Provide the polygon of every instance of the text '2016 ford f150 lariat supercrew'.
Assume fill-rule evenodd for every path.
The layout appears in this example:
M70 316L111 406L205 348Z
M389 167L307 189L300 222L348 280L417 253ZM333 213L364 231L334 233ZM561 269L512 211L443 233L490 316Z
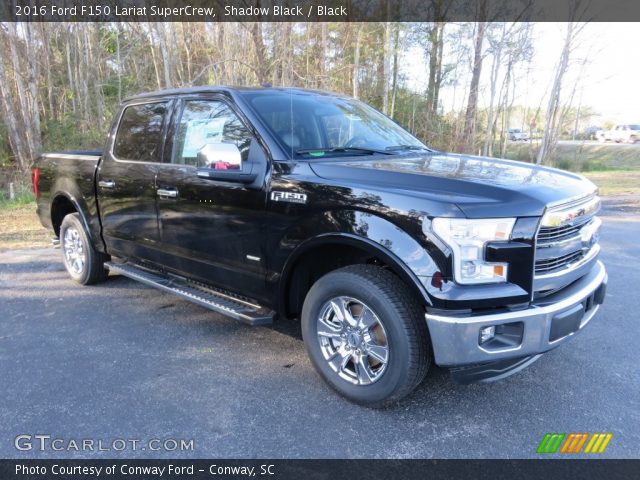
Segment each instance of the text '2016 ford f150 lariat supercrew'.
M450 369L454 379L464 383L501 379L527 366L545 352L569 340L590 321L604 300L607 277L603 264L598 260L599 200L594 184L575 174L517 162L443 153L430 149L385 116L358 101L326 93L296 89L200 87L143 94L124 101L116 115L103 152L46 153L37 161L33 174L40 220L54 231L62 247L64 264L72 278L85 285L106 279L109 270L181 296L216 311L254 325L270 323L275 316L300 318L304 342L314 367L333 388L354 402L379 407L407 395L424 379L431 361Z

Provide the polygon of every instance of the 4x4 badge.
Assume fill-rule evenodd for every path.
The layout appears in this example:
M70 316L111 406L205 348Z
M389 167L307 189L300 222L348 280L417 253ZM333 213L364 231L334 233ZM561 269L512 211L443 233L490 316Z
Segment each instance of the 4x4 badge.
M304 204L307 202L307 195L302 193L275 191L271 191L271 200L278 202L286 202Z

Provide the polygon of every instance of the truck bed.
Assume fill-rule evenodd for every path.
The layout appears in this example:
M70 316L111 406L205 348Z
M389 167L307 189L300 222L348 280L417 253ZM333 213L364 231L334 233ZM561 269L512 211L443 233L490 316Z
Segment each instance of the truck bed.
M35 163L33 170L37 170L38 179L37 212L43 225L52 229L57 237L59 233L59 227L63 217L72 207L81 214L82 220L96 242L97 248L101 248L100 233L100 225L97 207L95 177L97 167L103 152L99 150L72 150L68 151L44 153ZM53 198L57 200L52 203Z

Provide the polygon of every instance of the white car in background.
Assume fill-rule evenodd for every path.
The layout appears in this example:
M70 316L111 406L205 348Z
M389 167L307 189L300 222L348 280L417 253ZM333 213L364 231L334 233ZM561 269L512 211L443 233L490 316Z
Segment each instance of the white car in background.
M617 126L609 132L607 136L609 140L614 141L617 143L625 142L623 143L633 143L640 142L640 124L622 124Z
M508 139L511 141L528 141L529 139L529 134L521 129L515 128L511 128L509 129L508 130Z

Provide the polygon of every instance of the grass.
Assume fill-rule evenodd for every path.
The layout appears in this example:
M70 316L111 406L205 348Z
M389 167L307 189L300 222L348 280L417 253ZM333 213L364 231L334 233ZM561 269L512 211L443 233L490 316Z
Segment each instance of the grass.
M41 225L36 214L36 206L35 202L28 203L10 202L0 202L0 250L26 248L44 247L51 244L51 238L52 234Z
M621 195L636 195L640 194L640 170L630 171L623 170L621 171L605 171L583 172L582 174L588 178L599 187L600 194L604 196Z
M551 157L552 162L550 166L578 173L610 171L629 171L640 170L640 149L637 145L617 144L585 143L583 144L561 144L557 146ZM534 161L538 148L538 143L510 143L507 148L506 157L511 159L529 162Z
M552 156L552 166L566 170L582 174L598 185L601 195L640 195L640 147L636 145L590 143L580 144L561 144L557 146ZM506 157L512 159L530 162L534 160L538 147L537 143L512 143L508 145Z

